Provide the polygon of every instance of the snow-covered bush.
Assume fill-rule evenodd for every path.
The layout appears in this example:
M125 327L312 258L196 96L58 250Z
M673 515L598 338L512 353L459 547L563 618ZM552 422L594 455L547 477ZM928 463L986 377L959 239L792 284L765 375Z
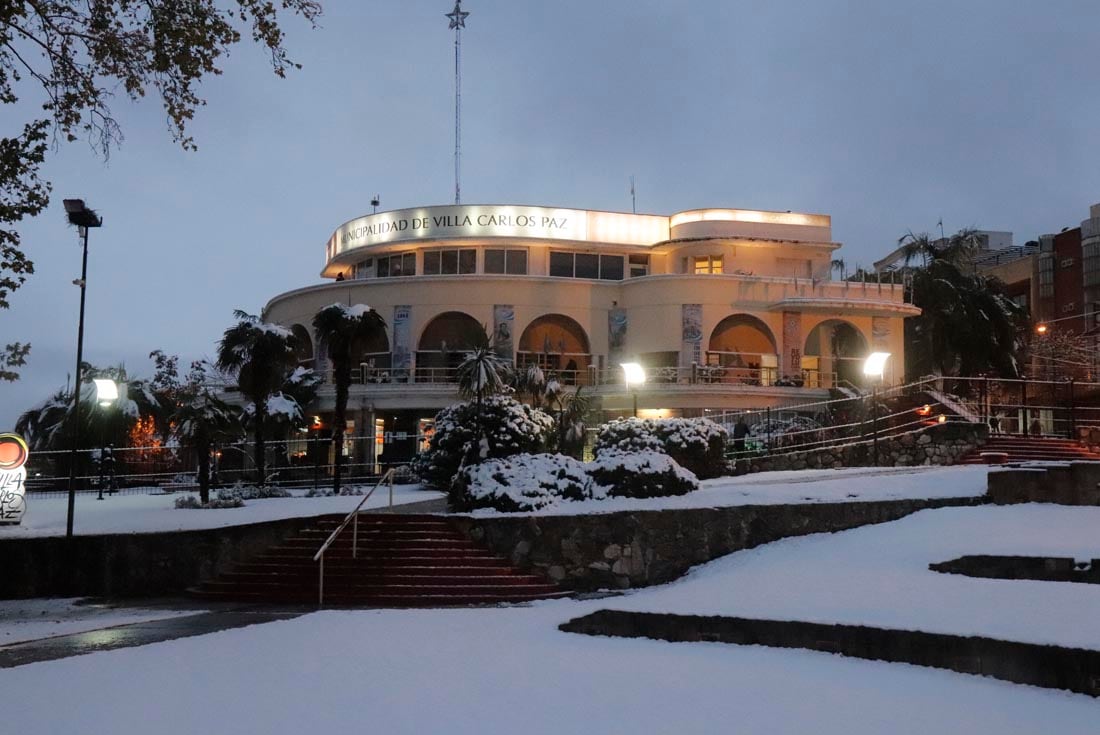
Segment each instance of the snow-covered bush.
M722 426L706 418L685 418L645 419L630 418L615 420L601 427L593 450L597 458L606 452L660 451L675 459L678 463L700 478L716 477L722 474L725 468L725 455L728 433Z
M486 435L483 443L478 440L478 409L476 401L461 402L443 409L436 415L430 448L414 460L413 467L423 482L434 487L446 490L462 464L475 464L486 459L501 458L523 453L535 453L545 448L552 434L555 422L549 414L505 396L489 396L481 401L481 419Z
M216 509L239 508L245 505L242 499L238 498L227 499L219 498L214 498L204 505L198 496L194 495L188 495L177 498L175 502L175 508L180 509Z
M450 506L457 511L468 511L480 508L492 508L504 512L534 511L560 500L583 500L592 497L591 484L584 464L566 455L554 454L529 454L525 453L505 458L487 460L479 464L464 467L455 477L449 493Z
M646 450L638 452L624 452L612 450L606 450L587 466L588 473L594 483L611 497L649 498L685 494L697 489L699 485L696 475L683 467L668 455L658 451Z
M416 484L419 480L418 476L414 469L411 465L400 465L395 468L393 479L395 484L400 484L405 485L412 484Z
M232 486L218 490L216 495L217 499L227 501L238 500L242 501L249 500L291 497L290 492L280 487L272 485L264 486L246 485L239 481Z

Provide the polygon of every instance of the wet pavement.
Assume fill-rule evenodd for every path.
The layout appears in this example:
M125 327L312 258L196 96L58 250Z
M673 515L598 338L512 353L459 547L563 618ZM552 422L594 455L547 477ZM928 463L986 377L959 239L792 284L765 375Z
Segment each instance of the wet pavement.
M257 624L290 619L311 612L314 608L238 608L209 611L180 617L126 624L95 630L11 644L0 648L0 668L11 668L37 662L48 661L93 653L195 636Z

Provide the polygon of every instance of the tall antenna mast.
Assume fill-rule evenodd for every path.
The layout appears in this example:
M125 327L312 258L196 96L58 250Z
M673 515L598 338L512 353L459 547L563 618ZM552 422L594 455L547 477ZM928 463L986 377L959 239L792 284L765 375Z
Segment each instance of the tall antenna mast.
M455 0L454 10L445 16L450 19L449 28L455 30L455 152L454 156L455 164L455 205L461 204L460 172L461 150L461 70L460 62L461 36L461 29L465 27L465 19L471 13L462 11L461 6L461 0Z
M635 179L634 175L630 175L630 192L632 200L632 213L636 214L636 200Z

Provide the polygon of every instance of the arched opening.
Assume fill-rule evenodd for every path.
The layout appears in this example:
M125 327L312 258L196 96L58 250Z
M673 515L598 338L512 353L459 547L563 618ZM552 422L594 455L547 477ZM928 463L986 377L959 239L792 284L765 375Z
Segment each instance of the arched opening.
M710 337L706 359L707 368L719 368L723 381L755 385L772 385L778 378L778 356L775 338L766 323L756 317L746 314L736 314L724 318L715 328Z
M820 323L812 329L807 338L803 355L802 366L807 385L825 387L834 387L836 381L845 381L857 385L863 383L862 364L868 353L867 341L858 328L845 320L831 319Z
M545 371L554 372L564 382L572 385L585 384L592 359L589 340L582 326L572 318L559 314L549 314L538 317L527 326L520 337L516 358L517 368L523 368L535 363Z
M470 350L486 344L487 340L485 327L471 316L462 312L453 311L443 313L432 319L422 332L418 345L416 358L417 380L425 382L452 382L455 371Z
M295 351L299 364L306 367L313 367L314 353L312 338L307 328L300 324L292 324L291 331L295 340Z

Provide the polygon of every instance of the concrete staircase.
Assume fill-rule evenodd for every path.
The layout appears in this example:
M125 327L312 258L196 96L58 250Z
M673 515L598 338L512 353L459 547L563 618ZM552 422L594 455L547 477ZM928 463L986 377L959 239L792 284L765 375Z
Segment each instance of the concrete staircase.
M998 452L1006 453L1008 462L1039 461L1078 461L1085 460L1100 461L1100 455L1086 448L1076 441L1061 438L1029 437L1006 435L993 435L986 444L974 450L962 460L962 464L985 464L986 460L981 457L981 453Z
M352 526L347 527L325 554L324 605L383 607L430 607L512 603L568 596L566 592L544 578L519 572L506 561L474 543L439 516L384 514L362 514L359 518L357 558L352 558ZM227 572L188 591L200 599L278 603L317 604L319 567L313 556L344 517L332 516L319 518L316 523L249 560L236 564Z

